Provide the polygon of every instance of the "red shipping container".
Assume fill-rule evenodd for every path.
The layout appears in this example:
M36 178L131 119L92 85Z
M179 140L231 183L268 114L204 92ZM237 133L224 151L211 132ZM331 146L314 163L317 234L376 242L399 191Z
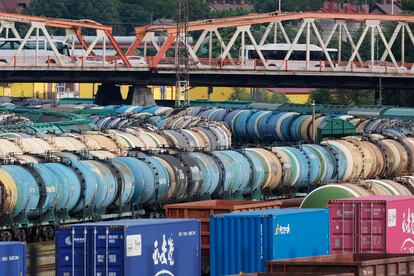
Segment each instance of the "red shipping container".
M332 200L329 202L330 214L331 254L348 253L414 253L414 196L369 196L355 198Z

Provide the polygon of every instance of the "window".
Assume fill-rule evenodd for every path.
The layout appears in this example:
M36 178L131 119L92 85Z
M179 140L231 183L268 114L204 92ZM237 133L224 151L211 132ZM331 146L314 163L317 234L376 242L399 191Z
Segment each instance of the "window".
M267 60L284 60L288 52L288 50L261 50L263 57ZM291 52L289 59L290 60L306 60L306 51L299 50L295 50ZM325 60L325 54L321 51L310 51L310 60L312 61L316 61ZM261 59L256 51L257 50L248 50L247 53L247 58L250 59Z
M15 49L14 46L15 48L15 42L9 41L5 41L7 42L0 42L0 50L11 50ZM19 47L18 46L18 45L16 45L16 49Z

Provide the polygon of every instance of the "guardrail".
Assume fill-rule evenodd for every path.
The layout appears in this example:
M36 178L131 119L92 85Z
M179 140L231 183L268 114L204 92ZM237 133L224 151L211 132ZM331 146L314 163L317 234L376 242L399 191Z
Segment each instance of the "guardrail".
M399 62L395 66L392 62L384 61L375 61L355 62L341 61L329 62L325 60L314 61L296 60L268 60L266 65L260 59L248 60L236 59L206 58L192 59L189 59L189 67L191 71L203 70L224 71L268 71L301 72L358 73L389 74L408 75L414 75L413 63ZM11 68L15 69L30 68L39 68L39 70L60 68L64 68L80 70L94 68L111 69L115 70L120 69L131 69L129 70L144 69L175 70L176 64L174 57L165 57L154 67L154 57L149 57L145 58L135 57L136 62L132 59L130 60L132 67L128 68L119 57L115 57L91 56L86 58L83 56L75 57L75 56L63 58L63 63L59 64L53 56L46 56L30 57L24 56L2 57L0 54L0 68Z

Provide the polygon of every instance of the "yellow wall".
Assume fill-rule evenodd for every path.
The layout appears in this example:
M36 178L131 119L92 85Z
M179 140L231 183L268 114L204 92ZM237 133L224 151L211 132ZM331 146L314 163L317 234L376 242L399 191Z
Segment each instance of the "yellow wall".
M52 92L56 91L56 84L32 83L17 83L15 84L10 84L7 86L0 86L0 96L25 97L32 97L47 98L47 92ZM228 87L214 87L211 96L211 101L225 101L229 99L230 95L234 92L234 88ZM93 98L98 88L99 84L82 83L79 87L80 89L80 98ZM196 87L190 90L190 100L208 100L208 87ZM289 94L287 97L291 103L306 103L309 96L305 94ZM175 100L175 87L166 87L165 98L167 100ZM150 87L156 100L161 99L161 91L160 87ZM129 86L121 86L121 92L124 99L127 97ZM242 89L246 93L250 92L250 89Z
M234 91L234 88L228 87L214 87L211 96L210 100L215 101L224 101L228 100L231 95ZM208 87L197 87L190 90L190 100L208 100ZM310 95L304 94L286 94L287 97L291 103L306 103ZM175 88L167 87L166 90L166 100L174 100L174 92ZM152 87L153 94L155 99L161 99L160 87ZM250 93L250 89L247 88L242 90L246 93ZM272 92L268 92L270 96Z
M307 103L308 99L309 99L309 95L307 94L289 94L285 96L289 97L288 98L290 103L294 103L301 104Z
M229 99L230 95L234 92L234 88L226 87L214 87L211 96L210 100L215 101L224 101ZM190 100L208 100L208 87L196 87L191 89L190 90ZM166 96L165 100L175 100L175 87L166 87ZM156 100L161 99L161 91L160 87L152 87L151 89ZM242 89L246 92L249 92L249 89Z
M55 84L50 84L50 85L42 83L17 83L13 84L4 85L0 86L0 96L21 97L31 97L46 98L48 97L47 92L55 92L56 88Z

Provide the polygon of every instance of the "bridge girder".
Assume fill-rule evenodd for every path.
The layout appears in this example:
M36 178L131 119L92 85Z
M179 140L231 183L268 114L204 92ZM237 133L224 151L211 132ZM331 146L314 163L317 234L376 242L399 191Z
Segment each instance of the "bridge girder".
M273 43L277 43L279 36L291 46L281 63L275 65L278 71L291 71L292 53L305 34L306 38L306 60L304 60L304 71L313 71L310 67L311 37L313 35L314 44L322 48L324 58L320 64L312 67L321 67L321 72L330 71L339 71L348 72L361 71L374 73L378 70L386 72L414 74L414 65L405 63L406 52L414 47L414 38L409 23L414 22L414 15L353 14L313 12L306 12L302 13L278 13L254 14L224 18L194 21L189 23L188 30L197 36L202 32L194 46L188 45L194 68L215 69L225 70L236 64L241 68L246 68L245 55L240 54L234 58L235 47L243 54L246 46L246 35L257 54L258 58L251 66L254 71L259 65L269 71L269 65L261 48L267 41L270 34L274 28ZM128 50L129 55L135 51L142 40L148 33L164 32L168 39L160 47L156 54L148 58L150 68L159 68L172 62L166 53L173 48L177 35L174 23L136 27L136 40ZM361 47L369 39L371 57L363 59L361 52ZM209 40L208 57L203 58L198 52L205 39ZM338 55L336 61L328 52L328 47L333 44L333 40L337 42ZM294 37L289 37L285 28L291 23L301 26L294 33ZM398 59L393 51L395 47L397 36L401 36L401 55ZM234 29L230 41L224 41L219 31ZM216 39L221 48L220 54L213 54L212 39ZM392 25L396 25L392 37L387 38L384 30ZM343 48L347 42L352 50L351 56L345 57ZM363 26L362 34L350 29L349 25L357 25ZM253 34L252 29L265 24L265 31L261 33L257 32ZM331 29L326 32L321 25L327 22L334 22ZM380 47L382 52L381 59L376 59L374 54ZM406 35L411 43L410 47L406 47ZM282 35L278 35L279 30Z
M35 32L35 41L39 41L41 32L51 47L54 53L54 57L58 62L59 66L65 66L61 59L63 58L58 52L48 28L60 29L66 31L65 42L66 42L72 39L73 49L74 47L74 38L78 39L86 53L79 59L79 63L90 56L94 55L93 50L99 40L105 45L107 39L109 40L115 50L117 55L126 67L131 67L131 64L122 50L120 46L116 41L112 33L112 27L103 25L90 20L68 20L51 18L27 15L11 13L0 13L0 35L5 34L0 39L10 39L10 31L15 38L20 40L23 36L19 47L11 60L7 60L8 65L15 65L19 62L18 60L21 52L27 44L28 40L32 38ZM84 41L82 31L86 29L94 31L96 32L96 39L89 45ZM27 32L21 35L14 25L17 23L26 25L29 27ZM36 54L35 61L37 64L39 59L38 52L38 46L36 46Z

